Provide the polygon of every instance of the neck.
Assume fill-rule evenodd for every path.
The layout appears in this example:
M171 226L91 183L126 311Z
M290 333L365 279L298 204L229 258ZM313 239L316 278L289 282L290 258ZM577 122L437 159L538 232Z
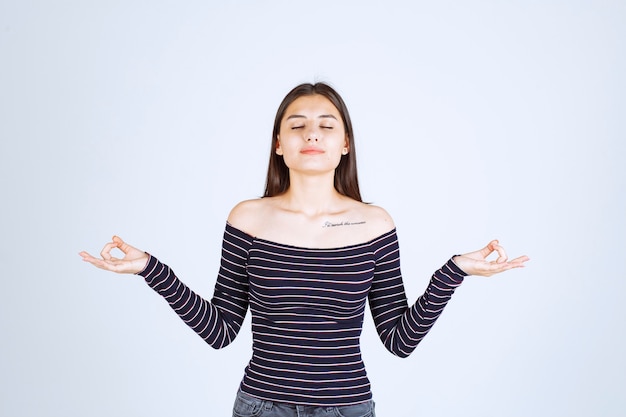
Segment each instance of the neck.
M303 213L309 216L313 216L327 214L336 210L336 205L345 197L338 193L334 187L334 172L329 176L308 176L290 175L290 187L283 196L289 210Z

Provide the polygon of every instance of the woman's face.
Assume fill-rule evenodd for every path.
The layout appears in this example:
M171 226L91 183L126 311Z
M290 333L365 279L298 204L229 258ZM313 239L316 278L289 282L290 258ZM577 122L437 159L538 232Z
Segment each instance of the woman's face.
M338 110L328 99L321 95L310 95L298 98L288 106L281 122L276 149L276 153L282 156L287 167L292 171L301 171L305 173L318 173L334 171L338 165L342 156L349 152L349 144L344 127L344 123Z

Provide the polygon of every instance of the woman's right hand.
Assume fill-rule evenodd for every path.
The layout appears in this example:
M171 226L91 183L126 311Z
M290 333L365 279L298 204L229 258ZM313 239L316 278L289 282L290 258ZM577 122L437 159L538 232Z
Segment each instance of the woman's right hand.
M97 258L84 251L80 252L79 254L85 262L88 262L97 267L105 270L120 273L135 274L142 271L145 267L149 259L148 254L127 244L119 236L113 236L112 241L106 244L100 254L102 258ZM124 257L121 259L111 256L111 251L116 248L120 250L124 253Z

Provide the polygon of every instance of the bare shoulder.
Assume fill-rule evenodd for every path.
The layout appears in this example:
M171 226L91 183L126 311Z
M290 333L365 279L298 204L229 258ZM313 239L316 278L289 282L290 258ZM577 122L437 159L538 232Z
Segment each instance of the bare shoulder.
M396 227L391 216L384 208L370 204L360 203L358 209L359 217L363 218L367 225L372 238L379 236L392 230Z
M241 230L248 232L254 229L254 225L258 220L260 212L264 210L265 203L264 199L259 198L239 202L231 211L228 216L228 223Z
M258 233L261 220L265 218L267 214L271 212L270 208L271 202L271 198L258 198L256 199L246 200L239 203L230 211L227 222L232 226L255 237Z

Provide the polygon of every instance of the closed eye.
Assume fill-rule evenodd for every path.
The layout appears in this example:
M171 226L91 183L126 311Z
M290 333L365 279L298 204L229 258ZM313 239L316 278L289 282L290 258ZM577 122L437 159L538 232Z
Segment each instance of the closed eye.
M290 128L293 130L301 129L305 126L294 126Z
M331 130L335 127L331 126L319 126L323 129L327 129Z

